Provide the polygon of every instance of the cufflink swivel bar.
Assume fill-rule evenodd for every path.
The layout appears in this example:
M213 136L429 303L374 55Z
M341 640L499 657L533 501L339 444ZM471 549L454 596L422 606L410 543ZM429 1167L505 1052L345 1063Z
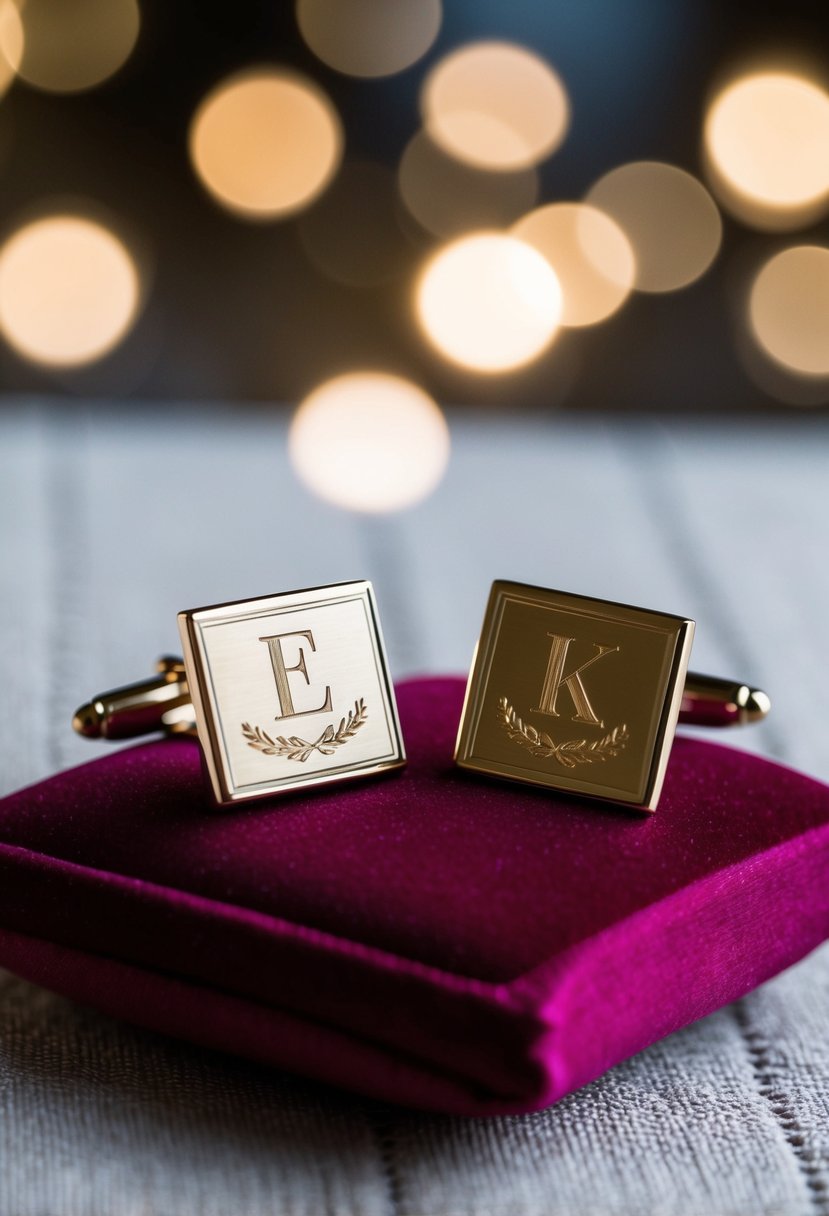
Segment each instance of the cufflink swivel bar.
M156 662L156 675L145 680L104 692L79 708L73 718L72 724L75 731L84 737L120 740L163 731L168 734L196 734L195 716L183 661L177 657L164 656Z
M73 718L73 728L83 737L119 740L163 731L168 734L196 734L195 717L182 659L164 655L156 664L157 674L149 679L105 692L79 708ZM759 721L769 713L770 701L765 692L734 681L688 672L683 691L679 719L682 723L714 727L730 727Z
M689 672L684 685L679 716L679 722L704 726L721 727L750 724L762 720L769 713L771 702L767 694L761 690L720 678Z

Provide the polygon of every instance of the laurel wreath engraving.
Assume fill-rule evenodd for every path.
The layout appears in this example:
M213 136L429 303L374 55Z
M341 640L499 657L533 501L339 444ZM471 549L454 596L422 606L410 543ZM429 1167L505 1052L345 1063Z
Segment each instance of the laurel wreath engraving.
M315 750L325 756L329 756L355 736L367 719L367 711L364 700L360 698L335 730L333 723L327 726L316 740L311 741L295 736L288 737L280 735L273 738L258 726L242 723L242 732L249 746L267 755L283 757L304 763Z
M629 734L626 724L618 725L601 739L591 742L584 738L555 743L548 734L539 731L530 724L523 721L506 697L502 696L499 701L499 718L509 737L532 752L537 757L554 759L565 768L573 768L580 764L587 764L615 757L624 749L629 739Z

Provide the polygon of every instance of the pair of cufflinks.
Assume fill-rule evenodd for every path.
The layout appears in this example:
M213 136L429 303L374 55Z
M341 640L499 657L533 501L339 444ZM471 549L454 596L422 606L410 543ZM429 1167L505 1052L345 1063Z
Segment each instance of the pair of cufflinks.
M407 759L372 585L363 580L192 610L177 615L185 659L162 658L154 678L97 696L78 710L72 724L82 736L118 739L159 731L195 734L201 743L215 801L221 806L401 768ZM728 726L764 717L770 707L766 694L736 682L686 674L695 624L685 618L507 581L494 582L470 673L456 742L455 763L464 770L655 811L678 720Z

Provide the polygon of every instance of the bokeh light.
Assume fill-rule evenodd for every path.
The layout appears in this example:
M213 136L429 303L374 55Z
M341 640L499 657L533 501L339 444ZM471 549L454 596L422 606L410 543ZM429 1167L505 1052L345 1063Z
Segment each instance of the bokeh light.
M439 482L448 464L450 445L448 426L436 402L415 384L397 376L367 370L338 376L320 385L302 403L294 416L289 435L289 454L298 477L318 496L341 507L366 512L382 513L406 508L427 496Z
M15 232L0 249L0 330L12 346L30 361L60 367L84 365L105 355L123 338L134 319L140 299L140 282L135 263L122 241L101 224L77 216L57 215L35 221Z
M705 121L704 142L711 185L726 206L744 222L763 229L786 229L814 221L829 204L829 94L817 84L801 76L784 72L758 72L739 78L724 89L711 104Z
M749 311L751 327L756 339L767 355L789 370L808 376L829 376L829 249L812 245L803 245L784 250L767 261L755 278L750 292Z
M587 326L602 321L617 311L629 294L635 281L636 267L633 251L625 234L611 218L594 207L583 204L562 203L543 206L523 217L512 228L512 234L537 249L551 265L559 279L563 302L561 324L567 327Z
M136 0L26 0L18 4L23 28L23 44L17 72L26 82L45 91L64 93L80 92L94 87L114 74L128 58L136 42L140 27L140 12ZM17 36L12 23L4 21L0 29L4 57L13 62L13 46Z
M424 269L416 289L416 313L426 335L445 358L472 370L488 373L510 370L533 360L549 345L559 326L562 308L561 288L554 272L542 254L516 238L499 233L485 232L465 236L439 250Z
M737 344L736 352L742 367L752 384L775 401L795 408L808 409L829 404L829 376L805 375L786 367L773 358L759 345L753 332L742 333L738 330L735 336Z
M505 227L531 208L537 200L539 187L537 171L533 168L495 173L458 161L441 150L425 131L420 131L410 140L401 159L398 177L400 192L407 209L423 228L439 237L448 238L477 229Z
M698 279L713 262L722 241L722 222L716 205L705 187L692 175L674 166L660 162L642 161L624 165L607 173L588 192L587 201L613 218L629 238L636 261L636 288L641 291L659 293L679 289Z
M478 167L493 170L513 170L539 163L556 149L564 138L569 122L569 100L561 80L548 63L527 48L504 42L481 42L462 47L445 57L432 69L424 84L421 101L424 124L432 138L450 155Z
M297 0L296 13L299 28L308 46L325 63L343 73L359 77L381 77L400 72L418 60L434 42L441 25L442 9L441 0L351 0Z
M308 205L325 189L339 166L343 140L339 116L325 93L313 82L294 72L272 69L247 72L223 81L206 98L195 113L190 130L190 155L196 172L207 190L224 206L244 218L263 220L289 215Z
M15 79L22 59L24 44L23 28L17 4L12 0L0 0L0 98L5 94Z
M300 239L311 262L326 276L349 286L370 287L386 282L402 271L409 249L399 222L399 206L394 173L384 166L370 161L348 161L342 167L335 180L315 205L300 216L298 223Z

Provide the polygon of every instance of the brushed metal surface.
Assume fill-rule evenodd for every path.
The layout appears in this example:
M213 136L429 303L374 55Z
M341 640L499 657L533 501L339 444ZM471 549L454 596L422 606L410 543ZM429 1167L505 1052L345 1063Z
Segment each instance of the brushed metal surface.
M181 612L178 616L188 684L192 697L198 731L216 802L226 804L397 768L406 761L373 591L369 582L357 581Z
M685 618L511 582L494 582L469 679L456 748L456 761L461 768L625 804L650 812L656 808L679 713L695 624Z

